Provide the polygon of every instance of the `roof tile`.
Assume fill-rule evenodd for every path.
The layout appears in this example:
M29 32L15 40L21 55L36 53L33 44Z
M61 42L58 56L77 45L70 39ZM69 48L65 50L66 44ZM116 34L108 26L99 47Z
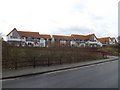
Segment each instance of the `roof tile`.
M51 39L51 36L47 34L40 34L40 38L46 38Z
M34 32L22 31L17 31L21 37L35 37L39 38L40 37L39 32Z
M84 35L72 34L71 36L75 39L89 40L91 37L96 36L94 34Z
M51 35L55 38L53 39L59 39L68 40L72 40L74 39L70 36L57 35Z

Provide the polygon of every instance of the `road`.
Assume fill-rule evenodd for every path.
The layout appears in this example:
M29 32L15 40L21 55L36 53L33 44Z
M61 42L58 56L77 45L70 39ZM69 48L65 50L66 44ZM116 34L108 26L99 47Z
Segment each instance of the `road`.
M30 77L25 77L9 80L7 80L3 81L3 88L117 88L118 86L118 61L111 61L113 62L109 62L98 64L93 65L89 66L82 67L68 70L60 71L44 74L34 76Z

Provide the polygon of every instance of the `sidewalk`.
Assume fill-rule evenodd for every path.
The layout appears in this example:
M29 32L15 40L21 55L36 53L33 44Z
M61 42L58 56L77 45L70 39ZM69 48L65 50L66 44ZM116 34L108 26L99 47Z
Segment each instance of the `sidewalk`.
M46 73L56 71L68 69L80 67L85 66L96 64L106 62L117 60L118 60L118 57L114 56L109 56L109 59L103 59L90 61L77 63L69 64L56 65L47 67L37 67L35 68L31 67L22 69L7 71L7 70L2 72L2 79L7 79L20 77L34 75Z

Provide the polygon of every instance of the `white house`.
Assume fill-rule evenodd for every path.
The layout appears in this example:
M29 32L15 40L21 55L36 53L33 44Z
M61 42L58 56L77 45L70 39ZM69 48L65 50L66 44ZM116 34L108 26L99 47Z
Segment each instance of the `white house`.
M7 39L8 43L13 44L16 46L27 46L40 47L44 47L59 46L67 46L82 47L87 47L85 46L92 47L100 47L108 45L116 45L117 43L116 39L114 38L106 37L102 38L98 38L94 35L96 34L83 35L73 34L71 36L57 35L52 35L52 38L51 35L45 34L39 34L39 32L33 32L23 31L19 31L15 28L7 35Z
M7 40L10 44L14 44L16 46L27 46L42 47L46 47L47 46L46 43L47 45L46 41L51 38L50 37L49 35L40 35L39 32L34 32L22 31L18 31L15 27L7 36Z
M102 37L104 38L98 38L98 39L102 44L103 46L112 45L116 45L117 43L116 39L114 38L106 37Z
M73 46L82 47L80 46L86 47L84 46L95 47L102 47L102 43L99 41L95 35L96 34L83 35L72 34L71 36L74 38L75 42L74 44L76 44Z

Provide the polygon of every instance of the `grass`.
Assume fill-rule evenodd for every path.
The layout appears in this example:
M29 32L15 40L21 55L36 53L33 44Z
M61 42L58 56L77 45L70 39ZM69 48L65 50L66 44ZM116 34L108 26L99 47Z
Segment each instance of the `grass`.
M9 68L15 68L17 62L17 65L22 66L33 65L34 63L34 57L36 60L35 64L45 65L43 64L47 65L48 63L47 59L48 61L49 59L50 64L54 65L55 64L60 64L60 60L63 63L71 63L87 61L92 60L103 59L102 55L94 53L88 52L91 50L96 50L98 49L89 48L85 48L69 47L59 47L43 48L34 48L30 47L32 48L27 47L23 48L24 47L18 47L10 46L6 43L4 41L3 46L3 55L2 53L3 59L3 64L4 64L3 66L8 69Z
M113 56L120 56L120 46L116 46L118 45L114 46L109 46L103 47L98 50L108 52L112 53Z

